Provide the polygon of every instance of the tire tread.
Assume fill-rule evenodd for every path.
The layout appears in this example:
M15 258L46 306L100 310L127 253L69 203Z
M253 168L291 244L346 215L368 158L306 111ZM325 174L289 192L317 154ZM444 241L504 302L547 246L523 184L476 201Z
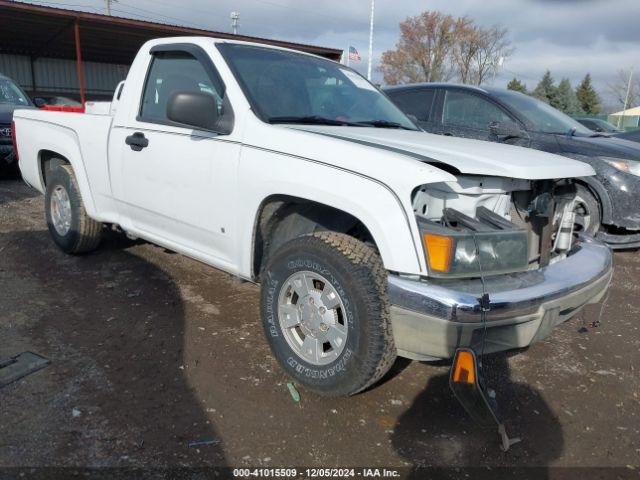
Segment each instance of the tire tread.
M370 335L369 347L372 353L372 360L367 367L370 371L364 384L354 389L349 395L356 394L365 390L381 379L393 365L397 357L391 323L387 291L387 272L377 252L370 246L346 234L329 231L321 231L309 235L322 241L339 252L356 267L353 272L355 276L360 277L363 285L366 285L367 301L370 305L377 305L382 336Z

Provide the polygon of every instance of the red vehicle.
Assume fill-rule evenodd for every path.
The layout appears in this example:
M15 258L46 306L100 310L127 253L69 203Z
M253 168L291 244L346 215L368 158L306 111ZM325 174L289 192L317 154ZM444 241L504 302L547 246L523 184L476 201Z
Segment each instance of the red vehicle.
M42 110L70 112L77 113L84 113L85 109L81 103L67 97L51 96L53 97L36 97L34 100L35 105Z

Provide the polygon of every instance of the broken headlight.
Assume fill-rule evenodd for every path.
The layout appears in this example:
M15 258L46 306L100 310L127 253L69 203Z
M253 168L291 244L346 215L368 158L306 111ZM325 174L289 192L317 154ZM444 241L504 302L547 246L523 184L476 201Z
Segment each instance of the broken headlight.
M425 251L430 276L451 278L501 274L528 270L528 232L484 207L479 207L476 220L452 209L444 209L443 224L437 223L418 217L418 222Z

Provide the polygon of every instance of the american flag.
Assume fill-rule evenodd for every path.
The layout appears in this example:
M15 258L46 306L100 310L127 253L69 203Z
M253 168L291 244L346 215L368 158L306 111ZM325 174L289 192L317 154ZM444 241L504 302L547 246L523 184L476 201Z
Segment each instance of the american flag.
M360 55L356 49L355 47L351 46L349 48L349 60L356 61L360 61L361 59Z

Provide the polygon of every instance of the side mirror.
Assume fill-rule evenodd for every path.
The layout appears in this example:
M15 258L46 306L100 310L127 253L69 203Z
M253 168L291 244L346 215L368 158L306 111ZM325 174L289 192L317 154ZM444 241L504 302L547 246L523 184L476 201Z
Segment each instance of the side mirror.
M214 97L210 94L200 92L188 91L179 91L171 94L167 106L167 118L174 122L201 129L215 131L219 118L218 106Z
M33 103L34 103L36 107L41 108L45 107L47 103L46 102L43 98L39 97L35 97L34 99L33 97Z
M527 134L516 124L510 122L506 123L494 121L489 124L490 133L496 137L500 140L505 140L511 138L527 138Z

